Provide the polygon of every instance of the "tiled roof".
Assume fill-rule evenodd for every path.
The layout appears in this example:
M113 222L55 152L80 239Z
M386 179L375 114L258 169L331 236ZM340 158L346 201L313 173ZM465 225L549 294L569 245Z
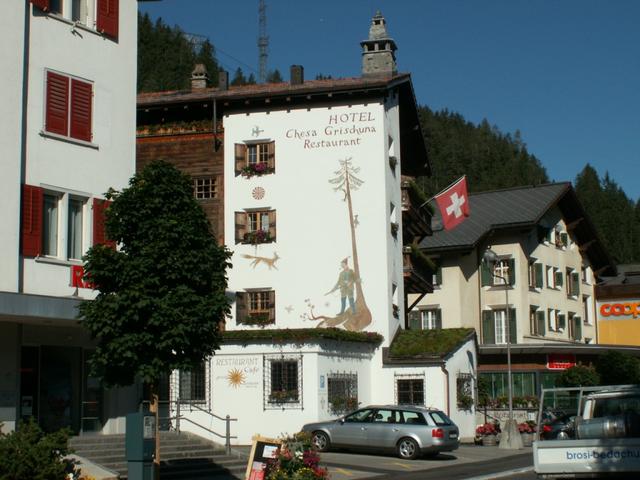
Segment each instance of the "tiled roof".
M481 238L491 230L522 225L534 225L571 187L569 182L522 187L469 194L470 216L453 230L434 231L433 236L424 238L421 247L427 252L436 250L470 248L476 245ZM439 212L436 217L440 219Z
M209 88L198 90L178 90L158 92L142 93L138 94L137 99L138 106L154 105L166 103L183 102L211 99L233 99L257 97L291 95L299 95L310 93L332 92L374 88L384 88L409 79L410 74L398 74L392 77L358 77L335 79L310 80L298 85L292 85L286 82L280 83L271 83L237 86L230 86L228 90L221 90L217 88Z

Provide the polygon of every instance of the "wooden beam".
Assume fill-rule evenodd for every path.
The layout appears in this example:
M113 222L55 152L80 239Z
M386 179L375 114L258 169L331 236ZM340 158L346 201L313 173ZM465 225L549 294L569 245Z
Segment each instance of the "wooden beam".
M427 293L426 291L425 293L419 294L418 298L411 304L407 310L407 315L424 297Z
M568 224L567 225L566 227L568 231L573 231L584 219L584 217L579 217L579 218Z
M593 239L589 241L581 245L580 244L579 250L582 254L583 253L592 245L596 242L596 239Z

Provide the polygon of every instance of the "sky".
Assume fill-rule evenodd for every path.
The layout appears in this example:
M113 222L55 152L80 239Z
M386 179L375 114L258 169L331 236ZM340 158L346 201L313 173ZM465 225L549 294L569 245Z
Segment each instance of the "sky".
M539 158L553 181L572 181L588 162L603 176L607 172L634 202L640 198L640 0L267 0L268 70L278 69L287 80L290 64L303 64L307 80L321 73L335 78L360 76L361 50L359 42L367 38L372 16L380 9L387 22L388 32L398 46L396 54L399 72L411 72L418 103L434 110L446 109L460 113L469 121L478 123L485 119L505 133L520 131L530 153ZM140 4L140 10L171 25L179 25L185 32L207 36L217 50L218 61L232 74L239 66L246 74L258 72L258 0L164 0Z

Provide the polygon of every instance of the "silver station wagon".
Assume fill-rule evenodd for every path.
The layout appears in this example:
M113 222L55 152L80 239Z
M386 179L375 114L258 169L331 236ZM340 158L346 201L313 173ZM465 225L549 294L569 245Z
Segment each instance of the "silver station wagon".
M383 405L385 406L368 406L335 420L304 425L302 431L311 433L313 443L319 451L326 451L333 447L372 450L395 451L401 459L414 459L424 454L435 455L441 452L452 451L459 447L459 429L442 411L412 406Z

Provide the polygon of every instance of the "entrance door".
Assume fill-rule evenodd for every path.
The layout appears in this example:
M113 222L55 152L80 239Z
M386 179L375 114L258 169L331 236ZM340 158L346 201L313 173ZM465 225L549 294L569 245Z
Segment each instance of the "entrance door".
M81 396L82 386L81 376L82 354L81 348L75 347L65 347L41 346L40 388L40 426L46 431L54 431L67 426L77 433L80 428Z

